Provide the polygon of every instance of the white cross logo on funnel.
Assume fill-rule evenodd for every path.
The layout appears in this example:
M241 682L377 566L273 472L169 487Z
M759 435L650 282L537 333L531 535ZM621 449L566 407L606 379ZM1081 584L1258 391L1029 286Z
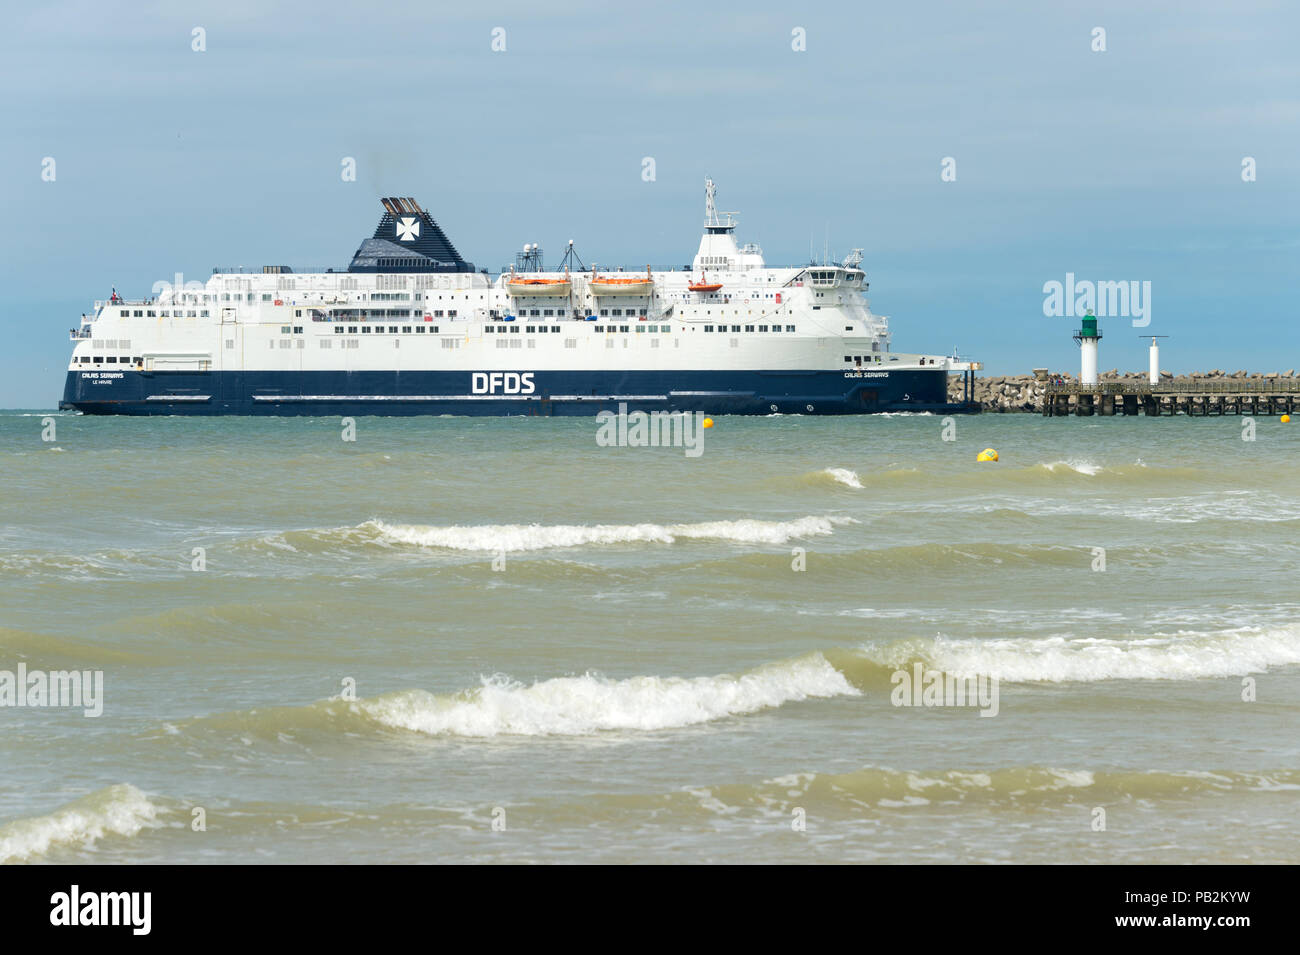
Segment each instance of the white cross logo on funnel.
M419 234L419 223L417 219L413 218L402 218L396 222L396 231L399 239L406 241L413 241Z

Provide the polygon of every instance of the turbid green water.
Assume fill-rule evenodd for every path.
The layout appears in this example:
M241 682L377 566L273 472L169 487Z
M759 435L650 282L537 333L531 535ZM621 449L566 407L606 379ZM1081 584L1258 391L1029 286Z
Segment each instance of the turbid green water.
M958 419L952 443L935 417L718 419L697 459L677 449L598 448L594 420L357 418L357 441L344 443L337 419L102 419L57 415L55 441L42 441L42 414L0 414L0 669L103 671L102 716L67 707L0 707L0 860L13 862L870 861L893 862L1300 862L1300 503L1295 496L1300 427L1260 418L1255 442L1242 441L1239 418L1066 420L1000 415ZM893 673L913 666L999 680L998 709L893 706ZM997 447L1001 463L976 465L982 447Z

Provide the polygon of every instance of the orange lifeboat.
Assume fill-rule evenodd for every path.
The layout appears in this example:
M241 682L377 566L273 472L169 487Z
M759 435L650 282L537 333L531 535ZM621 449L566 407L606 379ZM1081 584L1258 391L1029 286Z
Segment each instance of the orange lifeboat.
M712 283L708 282L702 277L698 282L694 282L688 285L688 289L693 292L708 293L719 291L723 287L721 283L714 282Z
M648 296L653 293L654 284L648 267L645 276L626 277L622 276L593 276L589 282L590 291L596 295Z
M532 296L555 297L568 296L571 290L571 283L567 275L563 278L526 277L512 273L506 283L508 293L513 296Z

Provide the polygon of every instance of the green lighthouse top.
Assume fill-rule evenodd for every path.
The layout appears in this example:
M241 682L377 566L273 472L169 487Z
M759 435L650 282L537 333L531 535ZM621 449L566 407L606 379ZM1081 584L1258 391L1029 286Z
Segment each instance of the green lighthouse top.
M1081 320L1081 328L1077 330L1074 336L1075 340L1099 340L1102 336L1098 328L1097 319L1090 310Z

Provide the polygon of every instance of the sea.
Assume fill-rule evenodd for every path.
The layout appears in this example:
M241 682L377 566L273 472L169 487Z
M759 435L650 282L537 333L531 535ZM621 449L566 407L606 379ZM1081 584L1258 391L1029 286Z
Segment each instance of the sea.
M594 418L355 418L316 418L88 417L37 410L0 412L0 863L1300 863L1300 502L1296 494L1300 425L1273 418L1048 419L1034 415L715 418L700 448L602 446Z

